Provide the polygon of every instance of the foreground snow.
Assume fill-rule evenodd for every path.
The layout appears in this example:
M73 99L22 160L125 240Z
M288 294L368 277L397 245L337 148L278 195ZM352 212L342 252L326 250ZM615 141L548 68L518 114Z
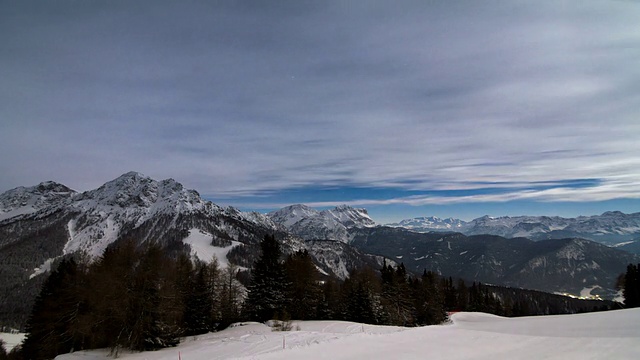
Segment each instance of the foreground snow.
M632 309L589 314L519 318L509 319L481 313L459 313L452 316L453 324L418 328L405 328L365 325L347 322L331 321L299 322L300 331L282 332L273 332L265 325L252 323L185 340L179 347L154 352L121 354L122 359L176 359L193 360L238 358L245 359L461 359L639 359L640 353L640 309ZM77 359L94 360L108 358L106 351L92 351L63 355L56 359Z

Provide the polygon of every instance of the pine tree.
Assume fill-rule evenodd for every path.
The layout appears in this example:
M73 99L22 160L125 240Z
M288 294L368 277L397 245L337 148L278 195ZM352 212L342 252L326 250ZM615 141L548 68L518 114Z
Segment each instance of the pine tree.
M408 282L406 268L402 262L395 270L389 265L385 263L381 269L382 289L382 293L383 305L388 323L395 325L402 326L413 324L415 311Z
M175 285L175 262L171 261L158 246L152 245L137 249L134 241L126 241L107 249L100 260L89 268L90 279L89 304L91 311L86 322L93 324L94 334L91 343L93 347L109 347L116 357L121 347L137 350L147 350L176 345L178 341L178 331L175 307L177 292Z
M288 293L290 301L287 308L288 312L292 318L300 320L313 319L317 318L317 311L320 298L320 288L318 282L319 274L307 250L295 252L288 256L284 263L289 286Z
M640 307L640 264L637 265L629 264L624 278L624 284L623 295L625 299L624 303L625 307L629 308Z
M79 312L82 311L83 304L75 286L81 276L76 263L73 259L65 260L61 262L56 270L52 272L43 285L42 289L36 300L26 328L27 335L22 348L24 359L43 359L52 358L59 354L68 352L81 347L81 341L77 332L77 324Z
M323 282L321 286L321 291L319 299L317 314L318 314L318 319L323 320L332 320L341 319L344 312L342 308L343 303L340 298L340 291L339 286L335 280L329 278Z
M242 296L241 285L236 277L239 271L237 267L233 264L229 264L228 267L221 272L219 282L219 304L217 305L219 309L219 315L217 320L218 324L218 328L225 328L231 324L241 320L241 316L240 312L243 299Z
M178 341L177 335L165 321L160 310L161 299L160 291L164 283L161 278L160 271L165 265L165 257L160 247L156 245L149 245L142 254L138 265L134 270L132 284L128 298L129 302L128 311L126 315L127 321L128 338L124 345L133 350L153 350L165 347L177 345Z
M8 356L7 352L5 348L5 343L1 338L0 340L0 360L8 360Z
M189 280L190 290L187 295L185 301L185 307L184 318L185 328L184 335L188 336L206 333L211 330L212 322L212 315L211 310L213 306L213 295L207 281L207 267L205 264L198 262L193 275Z
M280 260L282 253L279 244L273 235L266 235L260 244L261 250L261 255L258 260L254 263L251 276L251 283L248 289L249 293L245 305L249 318L253 320L263 322L272 319L282 313L285 308L287 300L286 293L286 277L284 267Z
M426 325L439 324L445 321L447 316L444 306L444 297L441 290L438 285L438 278L436 274L425 270L420 280L414 290L414 295L417 318L416 320L418 325Z
M377 324L383 322L384 312L380 300L380 282L373 270L369 268L365 268L360 270L353 270L350 275L343 284L342 291L342 297L345 304L345 320L371 324Z

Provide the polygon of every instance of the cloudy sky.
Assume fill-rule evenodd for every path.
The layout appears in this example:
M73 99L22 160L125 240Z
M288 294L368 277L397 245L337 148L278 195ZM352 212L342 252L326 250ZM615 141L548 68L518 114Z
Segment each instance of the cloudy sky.
M543 214L568 216L597 214L607 210L640 211L640 3L636 1L188 1L0 1L0 191L53 179L80 191L92 189L132 169L157 179L173 178L219 204L263 211L298 202L320 207L345 203L369 209L375 221L384 222L415 216L474 218L483 215Z

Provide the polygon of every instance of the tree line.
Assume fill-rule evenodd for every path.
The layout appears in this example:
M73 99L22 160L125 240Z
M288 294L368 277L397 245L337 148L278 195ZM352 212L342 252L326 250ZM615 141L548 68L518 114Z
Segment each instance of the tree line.
M125 241L106 250L100 259L90 264L71 258L63 260L45 281L33 307L26 329L26 337L16 358L29 359L50 359L58 354L93 348L109 348L114 356L122 348L137 350L152 350L176 345L181 337L199 334L218 329L241 319L242 285L234 278L238 268L232 265L222 270L216 260L209 263L194 261L187 255L172 257L158 245L137 246L134 241Z
M515 316L590 311L603 309L567 300L557 300L557 305L550 299L567 298L537 292L525 293L516 289L503 288L445 278L426 270L420 277L409 274L402 263L395 267L385 263L380 269L354 269L346 280L340 281L321 275L306 249L284 256L275 236L266 235L260 244L261 254L253 264L246 288L242 284L239 269L234 265L221 269L215 260L209 263L194 261L187 255L172 255L157 245L138 246L134 241L126 241L108 248L99 260L91 263L70 258L62 261L46 280L32 310L26 329L27 335L23 345L7 356L12 359L50 359L59 354L85 349L109 348L116 357L121 348L136 350L151 350L177 345L181 337L220 330L237 321L298 320L342 320L373 324L412 326L438 324L447 320L447 313L453 311L480 311L506 316Z

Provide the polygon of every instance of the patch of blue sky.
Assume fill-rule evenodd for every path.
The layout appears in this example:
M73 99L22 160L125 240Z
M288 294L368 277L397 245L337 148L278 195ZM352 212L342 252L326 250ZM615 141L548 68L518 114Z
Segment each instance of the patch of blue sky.
M476 182L464 184L469 189L443 190L416 190L397 187L337 186L300 187L260 193L256 196L238 197L224 199L208 198L217 203L234 205L245 211L267 212L283 206L300 203L309 204L320 209L327 208L343 203L349 203L367 208L376 222L384 223L396 221L409 217L426 216L452 217L468 220L485 215L498 216L513 215L553 215L570 217L581 214L595 214L606 203L540 202L529 200L515 200L498 202L484 201L466 201L448 204L444 203L415 205L404 203L402 199L425 197L442 198L471 198L475 196L504 194L531 191L541 191L559 188L580 189L598 186L602 181L595 179L571 179L528 183L488 182ZM615 209L619 201L612 201L610 209ZM633 209L633 205L622 208ZM386 200L400 200L391 203ZM591 207L587 204L598 204ZM319 206L320 202L327 205ZM365 203L360 206L359 201Z
M540 191L558 188L567 188L576 189L594 187L602 182L597 179L573 179L571 180L560 180L540 182L532 182L527 184L517 183L477 182L462 184L462 188L467 184L468 189L442 190L420 190L397 187L344 186L307 186L259 193L251 196L251 202L268 203L305 203L329 201L350 201L367 199L368 200L384 200L420 196L445 197L461 197L478 195L499 194L517 191ZM241 201L245 203L248 197L244 197Z

